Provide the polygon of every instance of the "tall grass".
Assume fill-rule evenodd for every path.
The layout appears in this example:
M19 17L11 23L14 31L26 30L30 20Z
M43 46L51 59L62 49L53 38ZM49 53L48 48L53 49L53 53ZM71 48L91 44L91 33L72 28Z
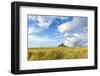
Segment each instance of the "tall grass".
M30 61L43 60L51 60L64 59L83 59L88 57L88 52L87 48L69 48L63 47L59 47L57 48L28 48L28 60Z

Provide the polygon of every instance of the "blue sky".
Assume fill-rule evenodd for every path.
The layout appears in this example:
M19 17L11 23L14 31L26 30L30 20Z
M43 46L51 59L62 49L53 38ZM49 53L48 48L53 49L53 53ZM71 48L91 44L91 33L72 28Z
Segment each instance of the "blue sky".
M87 35L88 31L88 28L87 30L88 24L88 19L87 17L71 16L52 16L48 15L50 16L38 15L29 15L27 16L28 18L27 22L28 26L28 48L41 47L57 47L59 44L64 43L66 46L71 47L87 46L88 40L87 41L88 37Z

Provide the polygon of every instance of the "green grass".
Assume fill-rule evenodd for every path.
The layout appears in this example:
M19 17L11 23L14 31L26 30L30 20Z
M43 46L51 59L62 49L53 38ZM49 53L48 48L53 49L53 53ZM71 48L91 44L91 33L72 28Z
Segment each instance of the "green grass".
M84 47L82 48L69 48L63 47L60 47L56 48L28 48L28 60L31 61L44 60L52 60L65 59L81 59L88 58L88 49Z

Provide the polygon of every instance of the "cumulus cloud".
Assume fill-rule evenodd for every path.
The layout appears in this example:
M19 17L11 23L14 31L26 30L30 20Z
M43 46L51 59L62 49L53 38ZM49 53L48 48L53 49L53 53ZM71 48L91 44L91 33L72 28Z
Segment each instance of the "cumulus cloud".
M61 32L71 31L77 28L78 27L85 26L84 23L85 22L86 23L87 22L87 18L85 17L74 17L72 21L69 21L62 24L58 26L58 30Z
M70 22L65 22L67 23L64 23L59 26L58 25L58 30L61 32L65 32L72 29L71 27L72 27Z
M69 47L82 46L87 46L87 42L88 44L87 39L87 33L75 33L71 34L65 33L64 38L65 36L64 44Z
M49 26L54 19L54 16L37 16L37 21L40 23L36 24L40 27L45 28L49 27Z
M37 21L39 22L38 25L40 27L46 28L49 27L52 22L56 19L60 19L62 21L70 19L68 18L70 17L60 16L37 16Z
M29 15L28 18L28 22L29 20L28 24L29 28L28 26L29 30L28 28L28 34L32 33L33 32L38 32L45 29L49 27L51 23L54 19L56 17L52 16L39 16Z

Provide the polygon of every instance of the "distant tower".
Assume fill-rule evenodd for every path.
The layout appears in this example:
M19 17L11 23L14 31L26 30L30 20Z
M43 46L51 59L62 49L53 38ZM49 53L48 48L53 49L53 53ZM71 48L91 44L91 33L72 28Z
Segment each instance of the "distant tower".
M58 47L66 47L62 42Z

